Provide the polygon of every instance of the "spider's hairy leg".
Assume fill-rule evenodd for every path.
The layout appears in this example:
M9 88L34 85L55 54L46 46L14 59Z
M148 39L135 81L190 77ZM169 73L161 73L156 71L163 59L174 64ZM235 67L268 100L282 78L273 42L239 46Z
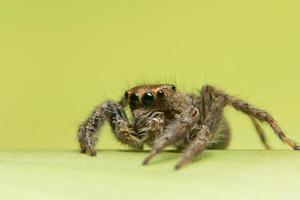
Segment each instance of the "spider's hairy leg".
M215 89L212 86L206 85L204 86L203 86L200 92L201 105L200 106L200 114L201 112L200 118L202 123L204 122L205 118L210 111L213 100L215 97L214 93ZM265 133L260 125L256 119L250 116L250 118L262 143L266 149L271 149L270 145L267 142L266 138ZM227 140L229 139L228 137Z
M223 113L223 109L225 106L227 102L225 98L223 97L218 97L215 101L211 106L210 111L207 115L205 119L204 123L200 128L195 139L190 143L188 145L184 150L180 160L179 161L175 166L175 169L178 169L188 162L197 155L201 153L206 147L208 142L212 137L213 135L213 131L215 131L218 126L219 125L222 118Z
M267 141L265 134L265 133L260 125L256 119L250 116L250 118L256 130L256 132L257 132L262 143L266 149L270 150L271 148Z
M212 136L212 134L209 129L206 125L203 125L200 130L197 134L196 138L184 149L183 154L180 159L178 163L174 166L176 170L180 168L194 157L199 154L203 152L203 151L206 147L209 140Z
M201 123L205 123L204 122L206 118L206 117L210 111L212 104L214 101L213 92L211 88L205 86L201 88L199 99L200 99L200 103L199 108L201 115L200 114L200 119Z
M92 113L85 122L83 122L79 128L78 133L78 138L80 145L82 154L83 153L89 152L92 157L96 155L95 145L97 138L96 132L104 123L106 118L109 122L114 134L118 140L135 148L141 148L139 144L139 139L135 136L135 132L132 129L125 112L121 105L112 101L108 101L96 107Z
M300 150L300 146L296 144L296 142L289 138L283 131L271 115L265 111L257 108L242 100L233 96L227 94L223 91L222 90L218 90L212 87L216 96L221 96L225 97L228 101L235 109L240 111L248 115L257 119L261 122L265 122L269 124L273 130L276 135L286 144L288 145L295 150Z
M172 123L168 125L165 131L155 142L150 153L145 159L143 162L144 165L148 163L150 160L152 158L157 154L164 148L175 141L180 139L189 131L192 126L194 126L198 119L199 115L199 111L196 107L191 106L181 113L179 118L177 119Z

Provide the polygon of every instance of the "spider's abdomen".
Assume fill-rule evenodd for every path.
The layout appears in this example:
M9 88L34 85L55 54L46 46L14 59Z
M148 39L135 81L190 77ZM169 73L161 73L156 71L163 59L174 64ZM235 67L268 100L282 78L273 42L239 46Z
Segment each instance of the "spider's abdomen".
M211 149L226 149L229 145L231 137L231 133L229 124L226 119L227 118L223 117L219 125L214 133L214 137L213 138L208 144L208 148Z

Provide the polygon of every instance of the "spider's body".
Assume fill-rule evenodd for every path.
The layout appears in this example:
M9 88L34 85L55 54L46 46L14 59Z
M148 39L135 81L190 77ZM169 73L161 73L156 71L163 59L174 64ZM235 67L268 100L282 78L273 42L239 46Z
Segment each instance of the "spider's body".
M199 95L188 94L177 91L174 85L166 84L159 84L155 85L143 85L135 87L125 92L125 95L119 103L108 101L98 106L84 123L79 127L78 136L81 147L83 153L87 151L94 156L96 155L95 146L97 129L101 127L105 119L109 121L116 138L123 143L128 145L135 149L142 150L145 144L151 146L152 150L148 157L144 160L145 165L150 159L168 145L174 144L178 150L183 150L183 155L176 168L180 167L206 148L212 148L223 149L227 147L229 143L230 135L229 127L223 115L223 108L228 104L248 115L249 115L265 147L269 148L265 138L264 133L258 122L259 121L268 123L281 140L296 150L300 147L285 135L272 117L266 112L250 105L246 102L228 94L211 86L204 86L201 90ZM132 114L132 120L129 121L124 110L128 104Z
M141 145L146 144L152 146L155 139L165 131L166 127L170 126L175 120L179 118L181 113L190 105L196 108L200 111L201 101L200 97L190 94L185 94L180 92L176 92L176 89L174 85L148 85L144 86L139 86L131 89L125 93L125 99L128 103L133 116L132 125L134 130L139 138L143 141ZM217 127L213 138L210 140L209 145L213 147L217 144L225 149L229 143L229 128L225 120L222 119ZM175 143L176 147L180 149L184 148L196 135L197 130L199 127L195 125L189 129L183 138ZM137 101L135 101L135 97L142 97Z

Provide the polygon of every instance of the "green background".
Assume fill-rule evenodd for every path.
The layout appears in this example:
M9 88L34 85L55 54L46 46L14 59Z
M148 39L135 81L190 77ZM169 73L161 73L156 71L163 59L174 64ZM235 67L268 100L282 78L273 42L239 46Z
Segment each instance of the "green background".
M276 138L268 126L263 126L273 148L285 150L256 150L263 148L248 117L230 108L226 109L226 114L232 126L233 140L230 148L235 150L215 151L207 150L190 165L176 172L172 169L180 157L179 153L163 152L146 167L140 165L148 152L128 152L128 147L121 145L114 139L108 126L103 129L103 134L98 145L98 157L92 157L78 153L76 134L78 126L89 114L95 106L107 99L119 99L127 88L143 83L174 82L180 91L195 92L204 84L212 84L271 112L290 137L300 142L299 124L300 102L299 80L300 52L300 2L295 0L277 1L271 0L183 1L167 0L138 1L132 0L89 0L85 1L57 0L0 0L0 196L0 200L29 199L73 200L80 199L153 199L157 200L176 199L261 199L284 200L299 199L299 152L291 151Z
M175 82L180 90L195 92L204 84L209 83L217 86L254 104L271 112L290 137L300 141L299 124L298 120L300 95L299 86L300 21L299 1L248 0L210 1L136 1L132 0L128 1L76 1L0 0L0 7L0 120L0 149L77 149L76 132L80 122L84 120L95 106L107 99L118 100L126 88L145 82ZM234 137L231 145L231 149L256 149L262 147L248 118L232 109L226 109L226 113L231 123ZM107 125L98 147L105 149L128 149L115 141ZM265 126L271 145L279 149L286 149L273 134L269 127Z

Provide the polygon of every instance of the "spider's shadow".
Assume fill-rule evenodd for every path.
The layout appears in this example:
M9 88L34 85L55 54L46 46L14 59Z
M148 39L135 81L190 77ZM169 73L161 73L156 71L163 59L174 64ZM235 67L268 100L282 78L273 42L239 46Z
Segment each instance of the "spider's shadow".
M169 154L162 156L161 157L159 153L149 164L150 165L160 164L166 162L173 160L177 160L180 158L182 151L174 149L171 149L167 150L161 151ZM213 157L213 153L209 151L204 151L203 153L197 156L193 159L192 158L191 162L196 163L201 161L202 162ZM143 154L148 153L152 150L145 150L123 149L115 150L104 149L96 151L111 151L129 153L127 152L136 153L141 153Z
M166 162L172 160L178 159L178 158L180 155L181 151L180 150L172 149L168 149L170 150L165 150L161 152L164 153L168 153L168 154L161 157L160 154L157 155L149 165L154 164L158 164L164 162ZM146 154L144 153L148 153L152 150L136 150L130 149L128 150L116 150L114 151L121 152L128 152L141 153Z
M149 165L162 164L160 163L167 162L173 160L177 160L180 158L182 151L174 149L169 149L171 150L165 150L162 152L168 153L167 155L161 156L159 154L151 161ZM191 162L196 163L200 161L202 162L213 157L213 155L211 152L207 151L206 151L192 159ZM123 152L127 152L144 153L148 153L152 150L145 150L141 151L137 150L118 150L116 151Z

